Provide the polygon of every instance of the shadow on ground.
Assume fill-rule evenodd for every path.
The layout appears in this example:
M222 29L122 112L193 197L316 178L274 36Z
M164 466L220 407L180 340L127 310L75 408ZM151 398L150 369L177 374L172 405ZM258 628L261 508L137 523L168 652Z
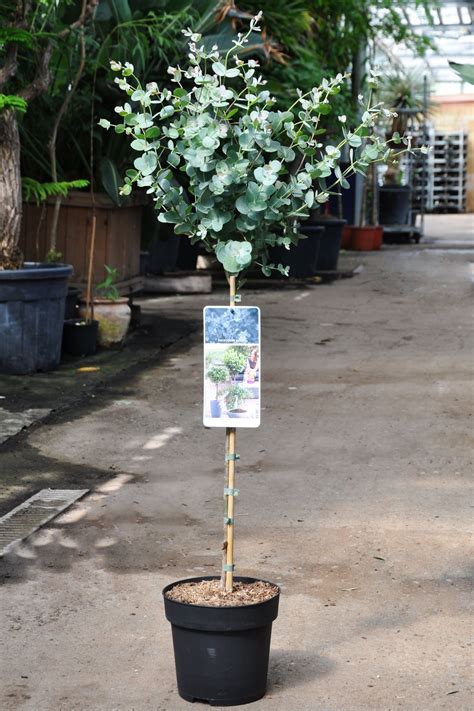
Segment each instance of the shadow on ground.
M201 327L201 322L190 318L183 319L166 317L159 313L150 313L143 317L143 321L139 328L133 332L122 349L101 351L93 356L85 358L74 358L70 356L64 356L60 366L54 371L17 376L13 375L0 375L0 393L2 397L1 404L12 412L18 412L30 408L43 408L55 411L72 405L91 393L94 389L120 373L145 366L151 359L156 359L160 352L190 335ZM92 372L79 372L79 368L91 367L99 369Z

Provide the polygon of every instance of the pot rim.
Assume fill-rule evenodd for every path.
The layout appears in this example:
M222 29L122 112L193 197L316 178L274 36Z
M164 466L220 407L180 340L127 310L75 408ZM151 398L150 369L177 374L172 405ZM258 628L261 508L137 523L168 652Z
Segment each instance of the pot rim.
M105 297L99 297L93 296L93 303L99 305L111 305L128 303L129 300L128 297L120 297L117 299L109 299ZM87 304L86 299L81 298L80 301L81 304Z
M75 325L79 326L79 324L82 328L85 326L98 326L99 322L97 320L93 319L88 324L84 323L85 319L78 318L75 318L71 319L65 319L63 323L71 326Z
M354 225L348 225L348 227L352 230L369 230L371 231L376 230L383 229L383 226L379 224L370 224L362 226Z
M199 605L182 602L170 599L166 597L166 593L174 587L180 584L194 582L198 582L206 580L220 580L220 576L214 575L210 576L201 576L179 580L165 586L162 590L163 598L168 602L188 608L196 608L206 610L232 610L256 608L261 605L266 604L280 597L281 591L280 586L273 582L257 578L246 576L234 576L234 581L253 582L264 582L277 588L278 592L273 597L263 601L246 605L221 606Z
M29 262L24 262L22 268L18 269L8 269L0 270L0 280L30 280L49 279L53 278L63 279L70 276L73 272L73 266L65 263Z

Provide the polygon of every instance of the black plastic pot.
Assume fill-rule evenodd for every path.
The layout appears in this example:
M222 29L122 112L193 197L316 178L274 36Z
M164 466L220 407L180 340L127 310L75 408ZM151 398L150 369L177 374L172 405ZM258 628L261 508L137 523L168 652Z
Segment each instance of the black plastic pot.
M23 374L41 370L50 370L56 367L60 360L67 282L73 270L71 265L31 263L24 263L23 269L0 271L0 373Z
M87 356L95 354L97 349L98 321L94 320L87 324L81 319L76 318L64 321L62 348L64 352L74 356Z
M67 290L66 298L64 319L68 320L76 318L78 314L77 314L79 298L81 294L81 290L70 286Z
M310 234L313 229L324 228L324 232L321 237L319 251L316 266L316 271L333 271L337 270L338 261L342 238L342 232L347 220L329 217L328 218L312 219L311 222L302 225L301 230L304 234Z
M219 608L191 605L175 602L166 598L166 592L179 583L212 580L213 575L174 582L163 589L166 618L171 622L172 628L178 690L181 697L189 701L206 701L212 705L229 706L253 702L264 696L266 689L272 623L278 615L279 595L265 602L248 606ZM234 577L235 581L256 582L254 578Z
M387 185L379 188L379 223L382 225L404 225L408 224L410 215L410 204L412 188L408 185Z
M270 262L277 264L281 263L284 266L289 266L289 278L306 278L314 275L316 271L316 267L320 248L320 241L322 237L324 229L323 227L318 227L307 231L303 227L300 231L308 238L299 241L296 245L292 245L289 250L282 246L277 246L270 248L269 253Z

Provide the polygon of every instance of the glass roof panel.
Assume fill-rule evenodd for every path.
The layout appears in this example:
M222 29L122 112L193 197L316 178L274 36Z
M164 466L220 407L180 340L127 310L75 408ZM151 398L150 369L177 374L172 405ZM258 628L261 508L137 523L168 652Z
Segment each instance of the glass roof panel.
M420 70L427 74L433 92L439 94L472 93L472 86L462 82L459 76L450 68L448 61L474 64L474 0L442 0L438 3L433 3L431 10L432 25L429 21L423 8L417 8L415 4L399 11L404 22L408 23L416 33L428 35L435 42L436 49L427 51L425 57L421 58L414 55L413 51L403 44L398 45L393 42L377 42L378 56L379 61L383 62L382 54L388 54L391 62L397 64L406 71Z

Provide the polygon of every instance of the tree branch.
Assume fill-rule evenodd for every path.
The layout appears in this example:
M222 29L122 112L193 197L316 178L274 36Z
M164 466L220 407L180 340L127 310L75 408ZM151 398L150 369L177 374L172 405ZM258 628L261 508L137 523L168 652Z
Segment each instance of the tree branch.
M7 46L5 61L4 65L0 69L0 87L2 87L10 78L16 74L17 68L17 58L18 48L17 44L12 43Z
M78 19L68 27L63 30L58 36L62 38L68 35L72 31L83 26L87 20L94 12L100 0L83 0L82 8L81 13Z
M50 41L40 57L38 61L38 67L35 78L33 80L28 86L17 92L17 95L29 102L38 96L47 91L51 82L52 77L50 69L50 62L54 47L52 41Z
M48 90L52 77L50 69L50 63L54 47L53 40L50 40L42 54L39 58L38 67L35 78L28 86L16 93L27 101L30 101ZM79 18L61 32L56 35L56 38L63 39L73 30L83 27L85 23L94 12L98 4L99 0L83 0L81 12Z

